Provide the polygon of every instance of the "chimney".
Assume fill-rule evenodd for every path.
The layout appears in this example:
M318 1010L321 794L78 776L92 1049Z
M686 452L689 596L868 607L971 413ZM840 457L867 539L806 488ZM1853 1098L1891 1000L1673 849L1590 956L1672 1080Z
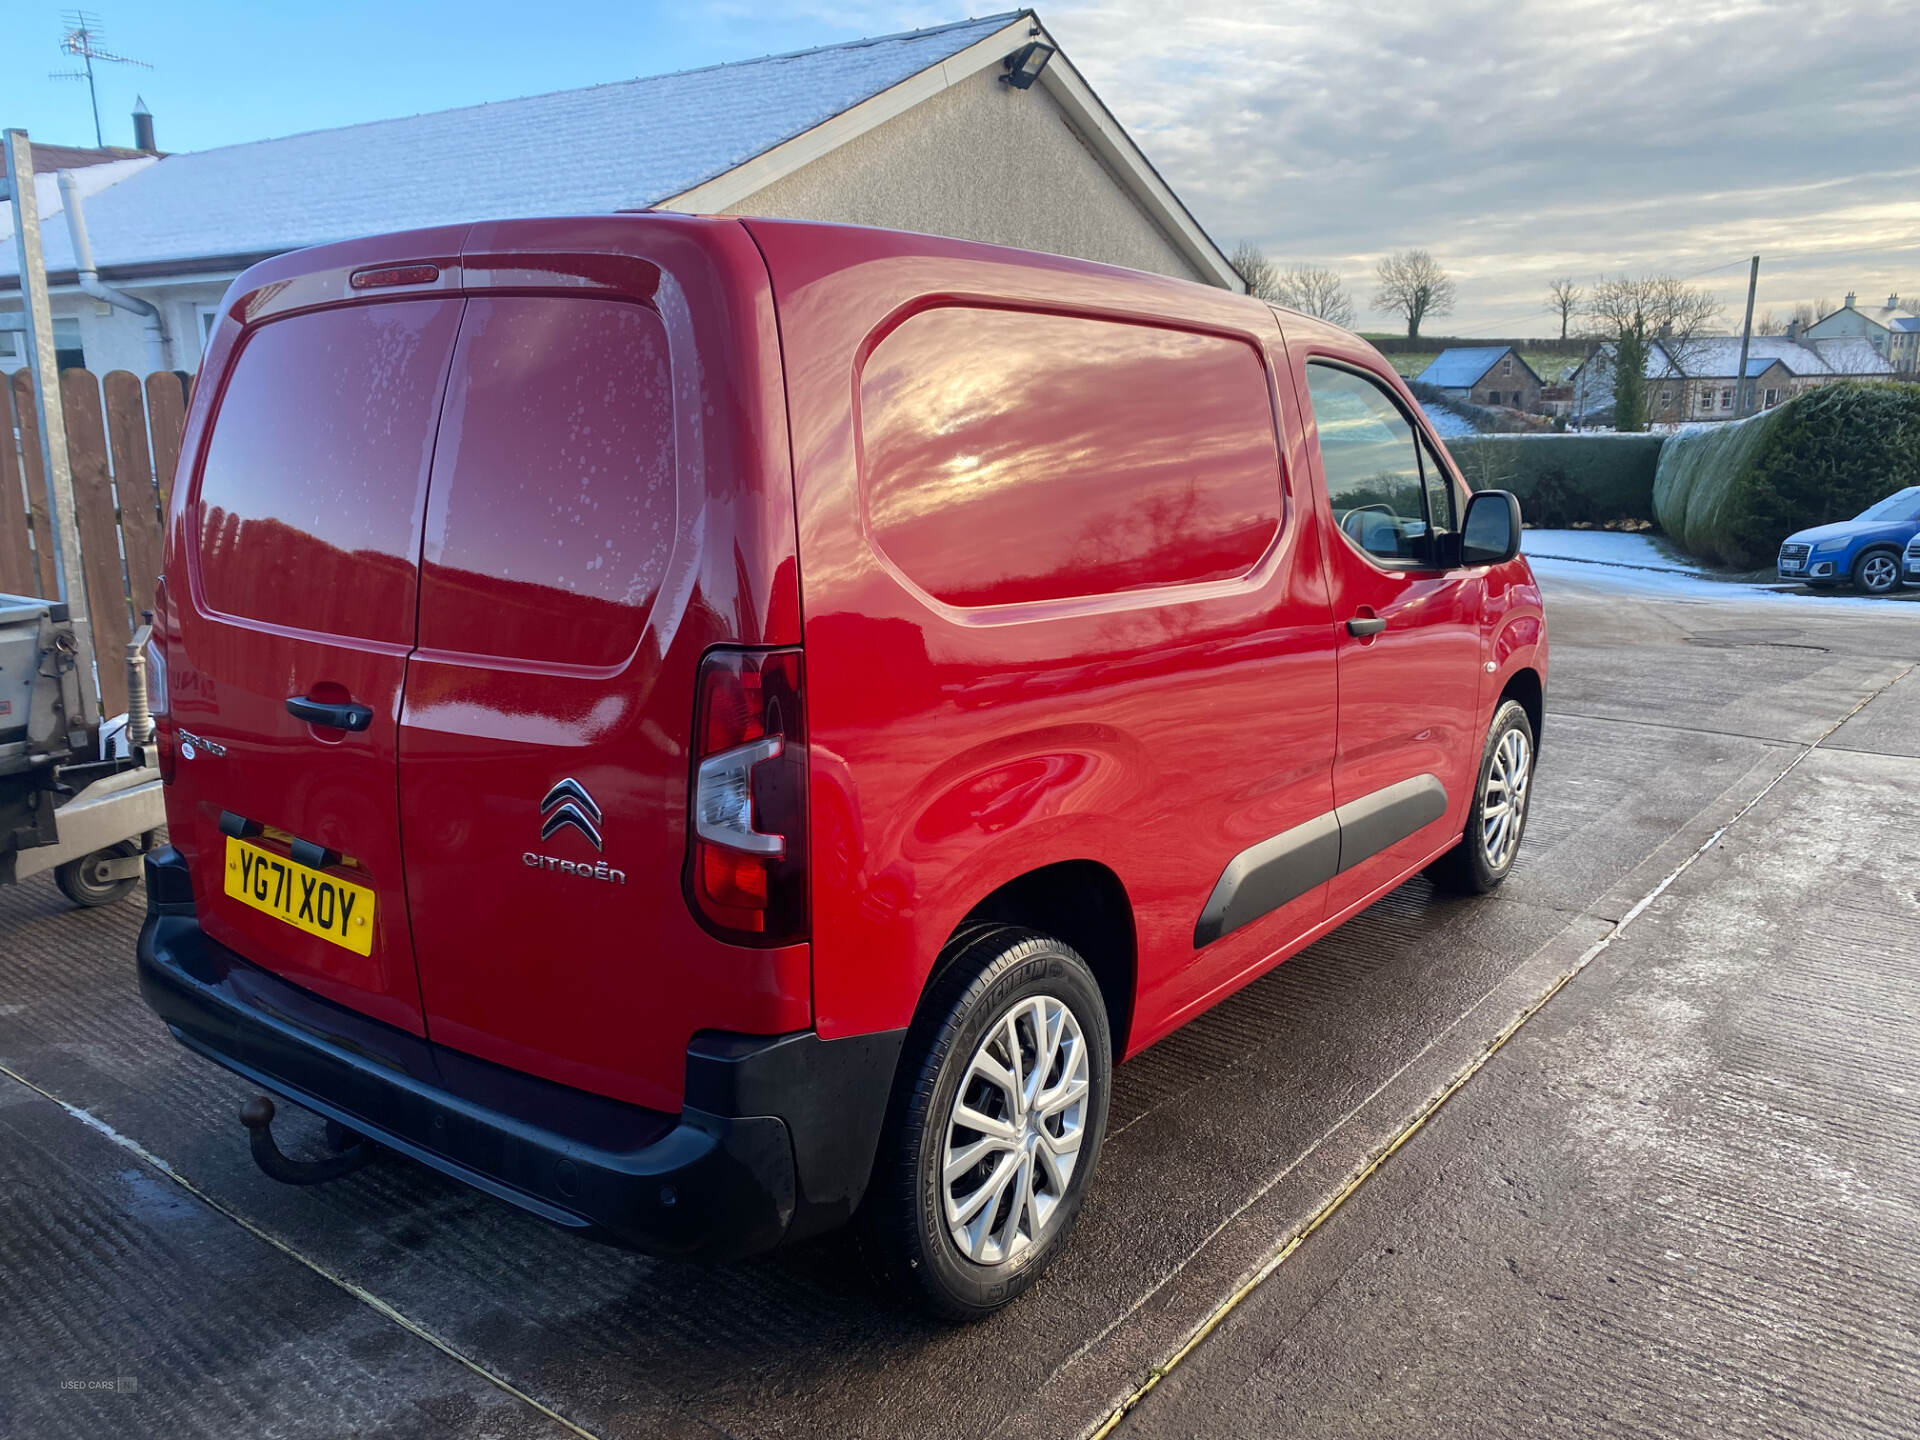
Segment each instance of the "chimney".
M1851 310L1855 308L1856 298L1855 292L1849 290L1845 297L1844 308Z
M1783 337L1790 342L1797 341L1800 329L1800 323L1797 317L1788 321Z
M1662 321L1659 327L1658 335L1661 340L1670 339L1672 334L1672 326L1670 321Z
M134 149L145 152L155 152L157 148L155 141L153 121L151 113L146 106L143 98L136 96L136 103L132 115L134 139Z
M1899 308L1900 298L1897 293L1893 293L1888 296L1885 307L1889 310L1893 310Z

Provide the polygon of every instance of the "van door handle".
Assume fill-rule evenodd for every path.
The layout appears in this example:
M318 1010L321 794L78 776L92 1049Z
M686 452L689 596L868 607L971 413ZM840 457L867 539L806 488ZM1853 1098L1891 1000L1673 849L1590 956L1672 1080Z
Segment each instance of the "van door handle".
M1345 623L1349 634L1358 637L1369 637L1381 633L1386 627L1386 620L1380 617L1369 616L1351 618Z
M369 706L356 703L329 703L296 696L287 698L285 704L289 714L317 726L361 733L369 728L374 714Z

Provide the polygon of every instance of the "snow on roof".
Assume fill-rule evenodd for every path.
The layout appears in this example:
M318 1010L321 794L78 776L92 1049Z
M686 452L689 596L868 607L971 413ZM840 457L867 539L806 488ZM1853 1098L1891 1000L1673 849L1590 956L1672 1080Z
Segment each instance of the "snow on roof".
M1856 337L1790 340L1782 336L1755 336L1750 339L1746 374L1750 378L1759 376L1778 362L1796 376L1879 376L1893 373L1893 365L1864 339ZM1644 377L1650 380L1702 379L1731 380L1739 373L1740 336L1706 336L1683 340L1655 340L1649 344L1644 367ZM1613 346L1609 342L1596 353L1596 374L1610 371Z
M760 59L133 162L139 171L87 198L86 216L95 259L102 268L270 253L367 234L466 221L646 208L713 178L965 49L1010 23L1020 11L982 19ZM64 224L42 223L47 269L72 270L74 261ZM13 246L0 246L0 276L16 274Z
M1472 388L1511 347L1503 346L1455 347L1444 350L1416 377L1419 382L1442 388Z

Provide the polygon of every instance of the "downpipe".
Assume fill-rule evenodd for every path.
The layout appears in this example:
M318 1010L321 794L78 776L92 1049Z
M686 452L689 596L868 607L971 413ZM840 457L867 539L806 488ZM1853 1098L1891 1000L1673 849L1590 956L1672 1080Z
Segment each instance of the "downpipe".
M156 305L101 282L95 265L77 181L72 171L64 169L56 173L76 266L78 286L82 292L116 307L146 317L147 337L154 370L172 369L171 340L163 314Z

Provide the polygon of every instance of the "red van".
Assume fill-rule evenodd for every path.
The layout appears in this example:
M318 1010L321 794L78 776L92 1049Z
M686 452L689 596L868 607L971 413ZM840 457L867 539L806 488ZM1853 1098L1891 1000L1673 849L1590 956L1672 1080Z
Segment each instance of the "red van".
M232 286L197 385L172 504L154 654L171 845L150 857L138 965L145 997L185 1045L327 1119L339 1155L290 1161L271 1139L271 1104L249 1106L256 1156L283 1179L334 1175L377 1149L401 1152L556 1222L660 1254L763 1252L855 1219L898 1284L943 1315L983 1314L1020 1293L1066 1240L1099 1156L1113 1068L1420 871L1470 892L1498 885L1520 845L1541 715L1547 636L1510 494L1470 494L1396 374L1359 338L1244 295L1060 258L865 228L639 214L479 224L336 244L262 262Z

